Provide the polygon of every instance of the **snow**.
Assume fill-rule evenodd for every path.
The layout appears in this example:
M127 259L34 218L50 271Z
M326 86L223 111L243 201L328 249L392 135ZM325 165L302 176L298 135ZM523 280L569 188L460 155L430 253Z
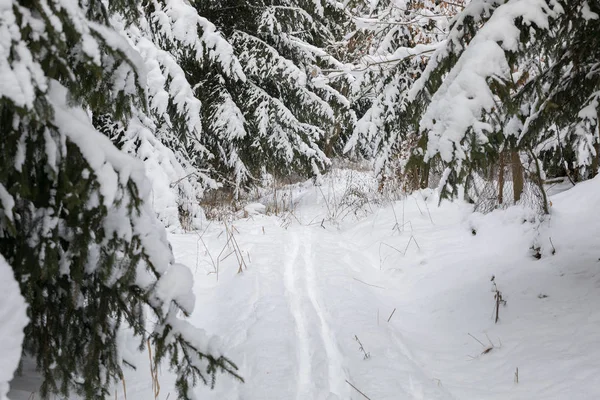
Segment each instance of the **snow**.
M83 156L97 175L99 175L101 191L107 205L116 198L117 184L116 180L120 179L121 185L131 178L135 181L143 198L147 195L149 188L142 162L133 158L117 149L108 138L96 131L84 110L80 108L72 107L68 104L66 88L56 81L51 81L48 98L54 109L54 122L70 140L78 146Z
M577 164L580 168L581 172L585 172L586 167L593 165L593 158L596 154L595 144L597 143L599 130L598 117L598 110L600 107L600 91L595 91L589 98L584 107L580 111L578 115L579 120L576 124L574 130L574 138L572 147L577 157Z
M600 226L594 212L600 205L600 178L554 190L550 216L544 219L520 206L485 214L473 213L471 205L459 201L439 203L438 191L427 189L386 203L377 192L377 181L370 173L335 170L323 177L320 187L308 181L281 189L288 196L289 208L278 216L256 213L228 222L227 226L214 222L195 233L169 235L177 261L192 269L173 264L155 287L161 298L187 303L193 290L196 309L189 318L175 320L172 313L169 318L175 329L196 338L198 346L206 346L238 363L244 384L220 374L214 391L202 386L193 391L198 399L358 399L362 397L350 384L373 399L569 399L594 399L600 396L597 336L600 319L600 281L596 240L600 235ZM138 371L126 370L127 399L141 400L152 397L146 354L135 354ZM174 396L174 377L166 367L159 371L160 397ZM499 308L499 323L493 323L494 295L491 276L507 303ZM269 203L266 197L246 207L252 210ZM13 400L27 399L30 393L14 391ZM357 205L349 199L363 195L370 200ZM244 257L248 267L239 274L239 257ZM531 247L540 249L541 259L535 258ZM121 386L115 388L119 399L124 398Z
M423 66L428 65L431 54L437 54L446 47L446 37L452 16L462 9L462 1L452 2L439 2L429 1L413 2L399 0L391 2L372 1L370 6L357 7L353 12L364 17L352 16L357 31L350 35L352 41L357 41L361 49L351 73L357 78L351 84L353 98L360 103L370 102L367 109L353 126L354 130L345 144L344 152L357 151L369 158L373 158L376 172L386 174L406 163L409 151L398 157L398 148L413 147L403 145L411 140L407 138L407 122L399 126L396 121L406 121L411 119L406 115L408 102L411 98L411 87L423 85L417 78L422 74Z
M193 276L189 268L181 264L173 264L167 271L155 284L154 293L163 304L163 313L166 315L172 301L175 301L185 312L190 313L193 311L195 304L195 299L192 292L193 280Z
M21 356L21 348L24 338L24 334L23 330L28 322L26 311L27 306L20 292L20 289L14 277L12 269L1 254L0 257L0 291L2 294L2 300L0 304L0 342L0 400L8 400L7 394L9 389L9 383L12 379L14 373L18 367Z
M214 356L225 355L238 363L246 384L220 376L216 389L195 388L198 399L345 399L366 396L375 399L461 399L600 398L597 336L600 320L597 239L600 227L593 215L600 204L600 178L571 187L567 181L552 188L551 215L544 218L520 206L481 215L460 200L440 204L437 190L425 190L391 199L378 192L378 182L370 173L336 170L322 178L282 188L287 204L278 216L270 214L273 194L254 199L225 223L206 222L197 203L204 189L217 183L193 166L190 159L216 157L233 172L236 188L251 177L239 150L239 143L251 141L257 155L274 154L291 166L301 156L310 160L315 175L330 161L319 147L334 122L347 112L355 129L344 151L366 145L378 171L393 152L401 131L386 139L381 129L400 114L406 102L415 98L440 61L452 51L462 55L434 96L420 126L430 134L425 159L438 156L458 169L469 156L464 134L472 129L477 144L487 143L487 133L499 129L484 118L495 109L497 98L489 86L491 80L515 79L506 55L521 49L519 23L545 29L563 10L556 0L485 0L468 2L445 42L440 40L450 23L422 3L421 29L433 22L439 33L415 35L413 48L398 45L409 1L370 1L370 17L354 17L357 30L381 31L381 8L397 13L389 28L366 49L357 69L334 59L308 37L325 27L300 7L291 15L307 28L290 33L276 14L288 6L267 6L259 21L260 38L237 30L227 38L187 0L151 1L151 11L133 23L113 14L109 26L88 21L84 10L73 1L40 2L38 15L12 1L0 1L0 96L21 110L19 116L33 110L37 96L47 100L54 110L46 115L54 129L42 132L49 175L58 172L68 140L77 146L89 166L81 176L97 178L98 190L87 203L91 207L106 206L105 237L131 240L136 235L154 267L151 272L140 262L136 285L148 291L151 304L161 313L147 325L149 330L170 329L167 340L188 339L190 345ZM47 43L47 24L65 45L63 19L81 39L71 53L75 63L90 62L113 70L110 91L136 95L146 91L149 109L132 108L120 151L90 124L91 111L73 102L63 84L46 76L29 41ZM4 400L11 382L13 400L34 398L37 388L27 359L23 376L12 380L20 356L27 309L9 265L0 254L0 400ZM351 111L347 97L330 86L335 75L322 75L330 66L353 90L371 82L373 72L410 58L413 80L431 52L432 60L413 89L397 72L382 75L371 91L376 100L358 122ZM573 134L579 166L591 166L598 135L598 91L585 102L571 133L557 132L557 137ZM203 69L218 65L221 82L244 83L245 109L229 91L203 93L201 83L193 86L178 62L193 56ZM128 394L115 387L115 398L147 399L152 397L146 355L121 347L117 350L139 369L126 372ZM0 184L0 217L12 228L14 200L11 187ZM52 208L37 209L42 236L62 223ZM164 398L174 395L174 376L164 364L159 376ZM136 185L145 202L135 214L128 212L130 182ZM201 114L211 114L206 131L216 138L215 153L209 155L201 129ZM471 16L482 27L467 45L461 24ZM325 18L325 6L346 9L345 3L311 0L315 16ZM25 160L29 138L21 136L13 166L20 171ZM590 25L600 17L582 0L577 10ZM92 273L99 256L99 243L90 246L86 271ZM494 297L499 289L507 303L499 309L498 324L492 316ZM507 136L528 130L515 118L503 130ZM129 60L120 64L102 55L106 45ZM186 226L202 229L181 235L180 209L192 220ZM179 132L190 139L189 148L169 148ZM286 100L291 96L311 112L308 119ZM131 332L122 331L119 342L129 348ZM205 370L207 360L192 358L192 365ZM172 255L162 224L171 228ZM280 75L268 89L264 83L273 72ZM451 168L444 170L439 188L449 181ZM60 273L67 273L70 265L62 263ZM248 140L252 124L256 137ZM219 96L217 107L209 96Z
M181 43L181 50L190 49L194 51L197 60L203 60L205 52L212 59L218 62L229 75L244 82L246 78L229 42L223 38L214 25L204 17L198 15L197 10L185 0L167 0L164 7L158 2L153 2L155 9L151 16L152 22L158 25L159 34L169 41L175 41Z
M411 195L393 206L375 210L367 219L342 221L338 229L326 222L323 229L319 222L327 215L325 201L334 197L307 183L293 189L296 219L286 229L281 218L257 215L234 222L240 247L251 255L251 266L240 276L234 263L222 264L218 282L213 274L198 278L213 268L203 259L197 266L197 299L202 305L193 321L224 338L225 354L239 362L246 384L220 380L215 391L199 390L200 398L293 399L361 398L346 380L374 399L529 399L541 393L544 398L595 398L598 394L596 332L600 314L594 307L599 297L595 275L597 253L591 239L600 234L597 221L590 221L588 211L600 205L598 179L553 197L552 217L542 224L529 212L519 207L486 215L472 214L468 204L444 202L436 209L437 195L430 191ZM196 256L197 235L172 236L176 257L192 266ZM500 310L500 324L495 324L491 317L494 302L490 279L493 275L508 304ZM224 239L218 239L222 228L208 229L203 237L214 256L224 244ZM529 244L539 241L544 258L537 260L530 255ZM487 335L496 347L487 354L481 354L484 349L469 333L488 345ZM355 334L371 356L365 360L358 349ZM406 224L404 231L392 230L395 218ZM517 385L512 378L517 367L521 378ZM549 236L558 249L552 257Z
M581 13L583 17L586 21L595 20L599 19L599 15L591 10L589 5L587 1L584 1L582 6Z
M244 210L248 215L265 214L266 210L266 206L260 203L250 203L244 207Z
M0 182L0 202L2 205L2 212L8 220L13 221L13 208L15 203L14 199L2 184Z

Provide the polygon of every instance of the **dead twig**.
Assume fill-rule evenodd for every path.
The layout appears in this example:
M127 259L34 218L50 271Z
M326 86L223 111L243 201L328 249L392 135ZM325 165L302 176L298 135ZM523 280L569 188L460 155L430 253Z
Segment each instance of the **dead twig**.
M394 314L396 310L396 308L394 308L394 309L390 315L387 321L389 323Z
M506 306L507 302L503 299L502 292L500 292L495 281L495 277L494 274L491 278L491 280L493 284L493 289L495 302L494 306L495 318L495 322L496 324L499 320L499 313L500 305Z
M345 380L349 385L359 393L366 399L371 400L368 396L361 391L355 386L347 380Z
M365 350L363 345L357 336L358 335L355 335L355 339L359 345L359 351L361 351L362 352L364 356L363 359L367 359L370 358L370 353Z
M421 215L425 215L424 214L421 209L416 198L417 197L413 197L413 201L414 200L419 211Z
M244 269L247 269L247 264L242 251L240 248L234 233L237 232L239 235L239 231L232 224L231 227L226 223L224 223L226 235L227 240L221 251L217 257L216 270L218 281L219 266L220 262L224 261L232 254L234 254L236 258L238 266L238 273L242 273ZM223 256L226 249L230 249L230 252Z
M400 250L399 249L384 242L380 242L380 246L383 245L384 245L394 250L403 255L405 254Z
M123 387L124 395L124 399L127 400L127 397L126 382L123 374L121 374L121 378ZM158 380L158 378L156 376L157 382ZM158 386L158 382L157 383ZM116 392L115 393L116 395Z
M486 333L486 336L490 344L489 345L485 345L484 343L474 336L472 334L468 333L468 335L480 344L481 344L484 349L481 352L478 357L484 355L490 353L493 349L497 348L496 347L492 341L490 340L488 335ZM497 347L501 348L503 346L499 338L499 346ZM476 359L477 357L469 356L472 359Z

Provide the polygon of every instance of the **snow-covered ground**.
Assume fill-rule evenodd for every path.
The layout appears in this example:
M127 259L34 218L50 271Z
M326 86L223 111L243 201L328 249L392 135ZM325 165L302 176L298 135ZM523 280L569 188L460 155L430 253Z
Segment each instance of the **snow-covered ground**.
M2 299L0 302L0 319L3 323L0 326L0 337L2 340L0 343L0 400L5 400L9 387L9 382L13 379L13 374L18 366L21 355L21 348L24 337L23 328L27 325L28 321L26 314L26 304L20 292L18 283L15 279L11 266L6 261L2 255L0 255L0 293L2 293Z
M287 400L406 399L600 399L600 228L600 179L589 181L551 197L551 216L541 223L533 213L517 207L485 215L473 214L469 204L444 202L438 207L435 191L422 191L383 207L368 202L356 216L354 208L339 205L349 192L349 173L340 174L317 188L310 183L296 185L284 190L294 210L279 216L262 215L260 207L252 207L251 217L234 220L226 226L215 222L204 227L202 232L170 236L177 260L189 266L195 274L197 305L191 322L220 337L227 355L239 365L245 384L220 375L214 390L200 386L196 391L199 399ZM127 400L145 400L154 398L146 353L141 355L138 370L126 373ZM173 379L166 367L159 373L160 391L157 399L174 399ZM367 174L351 173L357 190L372 191L374 183ZM32 389L16 381L10 399L28 399ZM494 320L496 287L507 304L500 307L498 324ZM124 399L123 388L118 386L117 399Z

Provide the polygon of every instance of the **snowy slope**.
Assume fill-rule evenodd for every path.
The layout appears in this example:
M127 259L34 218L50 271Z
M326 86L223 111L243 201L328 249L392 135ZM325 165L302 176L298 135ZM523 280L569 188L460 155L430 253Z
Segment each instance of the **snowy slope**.
M352 212L336 219L331 218L348 185L346 173L320 187L307 183L288 188L295 210L281 217L258 214L224 225L213 223L202 232L170 236L177 259L195 271L197 306L191 322L221 337L228 356L237 362L247 383L241 384L221 375L214 390L197 388L198 399L373 399L600 399L600 310L600 256L597 244L600 232L596 210L600 208L600 179L589 181L552 197L552 216L543 222L527 211L516 207L486 215L472 214L470 204L444 202L437 208L437 195L431 191L420 192L382 208L370 203L357 218ZM127 398L137 400L153 398L146 354L141 354L139 370L126 374ZM174 398L173 381L166 368L160 372L160 399ZM492 275L507 305L500 307L498 324L493 323L494 299ZM367 191L373 189L371 177L362 176L361 187ZM29 394L21 390L12 400L26 399ZM530 246L539 247L542 258L536 259ZM247 267L237 275L241 256ZM117 387L117 398L124 399L122 387Z

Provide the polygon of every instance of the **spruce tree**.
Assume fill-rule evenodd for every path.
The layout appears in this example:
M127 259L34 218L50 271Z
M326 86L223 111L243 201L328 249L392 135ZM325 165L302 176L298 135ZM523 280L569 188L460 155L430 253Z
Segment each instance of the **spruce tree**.
M216 372L225 371L237 376L235 365L212 348L209 353L207 335L178 317L178 313L190 314L194 306L189 269L175 263L163 228L159 225L149 204L150 187L143 164L115 148L108 138L94 128L92 121L101 115L127 126L141 112L148 114L144 60L112 26L111 17L117 14L130 24L140 18L136 3L117 1L111 3L57 1L10 2L2 6L0 61L2 81L0 88L0 194L0 253L12 268L29 307L23 354L34 358L43 379L40 395L46 399L54 392L67 396L73 392L89 400L109 397L109 385L122 377L122 368L131 361L123 359L117 335L122 328L130 328L142 346L147 342L155 348L156 364L168 359L177 376L176 383L180 399L191 399L191 387L200 380L213 385ZM154 327L147 333L146 309L153 315Z
M354 26L347 43L349 49L354 55L355 70L358 77L353 86L352 101L360 117L352 135L345 148L346 152L355 151L375 161L375 170L383 179L392 178L406 168L406 163L410 155L409 147L414 146L418 130L415 121L409 118L409 103L406 98L409 90L421 75L431 55L441 44L445 38L451 18L462 8L462 1L449 3L433 1L381 1L352 1L350 5Z
M600 108L600 78L599 61L600 28L599 24L600 6L597 2L579 1L575 2L563 2L560 17L552 21L542 40L529 46L539 55L540 60L534 65L533 72L524 86L516 95L516 103L529 105L521 119L524 127L520 133L519 141L540 153L551 148L562 165L562 173L567 173L577 180L585 180L598 174L598 164L600 136L598 129L598 112Z
M215 158L202 144L204 135L201 117L203 92L194 90L180 64L186 60L198 64L212 63L228 76L243 78L243 74L230 46L209 21L199 16L193 6L183 1L157 1L138 5L138 17L132 22L117 12L111 16L111 23L139 53L143 59L147 72L145 83L149 101L148 110L136 109L133 116L125 126L105 115L95 118L95 125L104 133L109 136L118 147L144 160L149 175L153 177L153 206L163 224L169 227L178 227L181 219L186 228L198 227L202 213L198 203L204 192L217 187L215 177L206 161Z
M577 154L576 168L590 168L592 175L597 172L596 146L598 142L597 117L598 68L598 4L585 1L564 2L560 1L526 0L522 1L480 0L470 2L454 21L447 43L436 52L420 80L413 89L409 98L423 135L418 151L426 162L438 156L447 168L441 184L443 197L456 195L459 184L466 183L492 162L502 159L505 151L517 157L515 162L526 157L540 189L544 173L539 158L549 143Z
M209 161L221 175L225 184L233 188L240 188L258 178L265 172L282 176L292 173L304 175L317 175L330 164L329 158L342 148L336 142L342 131L353 123L353 116L341 85L328 81L321 72L322 68L340 67L340 63L330 54L328 46L335 44L336 36L330 29L338 26L332 22L336 18L344 18L343 11L328 1L268 1L258 0L246 1L230 0L200 2L195 4L199 14L213 22L231 45L245 75L245 80L234 80L210 64L185 63L184 69L199 92L208 93L202 113L205 133L203 144L216 158Z

